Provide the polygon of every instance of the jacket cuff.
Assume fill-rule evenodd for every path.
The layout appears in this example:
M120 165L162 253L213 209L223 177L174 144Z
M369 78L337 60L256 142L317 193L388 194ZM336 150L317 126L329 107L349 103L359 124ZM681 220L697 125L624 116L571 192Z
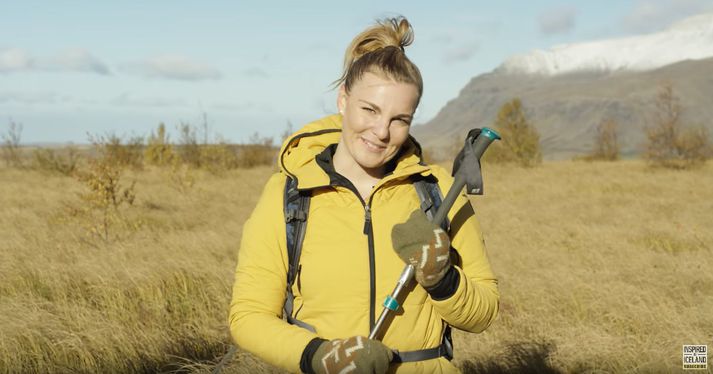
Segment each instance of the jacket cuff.
M313 368L311 363L314 355L319 347L322 343L327 341L326 339L318 338L314 338L307 344L302 354L300 361L300 370L305 373L310 374L315 374L314 368Z
M455 266L451 266L442 279L434 286L425 288L425 289L433 300L438 301L446 300L455 294L458 288L460 281L460 275Z

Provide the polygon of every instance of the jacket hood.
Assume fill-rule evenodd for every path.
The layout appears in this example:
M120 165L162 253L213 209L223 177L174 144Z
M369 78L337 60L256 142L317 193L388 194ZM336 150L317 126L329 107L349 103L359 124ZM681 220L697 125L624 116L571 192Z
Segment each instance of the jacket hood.
M342 132L342 115L334 114L309 123L296 132L283 143L277 160L280 171L298 180L298 189L307 189L330 184L330 178L316 162L315 157L321 153L328 147L339 142ZM425 166L421 159L422 152L419 143L410 135L397 155L397 163L393 174L398 175L406 174L408 175L417 173L430 174L429 168Z

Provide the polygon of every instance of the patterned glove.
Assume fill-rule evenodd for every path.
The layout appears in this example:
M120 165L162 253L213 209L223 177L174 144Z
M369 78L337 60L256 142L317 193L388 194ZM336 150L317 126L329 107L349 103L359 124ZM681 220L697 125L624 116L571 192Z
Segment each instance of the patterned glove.
M326 341L321 344L313 356L311 364L313 369L316 374L333 374L352 373L356 374L367 373L375 373L382 374L386 372L393 357L393 352L387 347L379 341L360 336L356 336L346 339L338 339L330 341Z
M395 225L392 230L392 244L399 257L406 263L415 266L415 280L425 288L433 287L442 279L450 267L450 240L448 234L439 227L430 222L421 210L415 210L405 223Z

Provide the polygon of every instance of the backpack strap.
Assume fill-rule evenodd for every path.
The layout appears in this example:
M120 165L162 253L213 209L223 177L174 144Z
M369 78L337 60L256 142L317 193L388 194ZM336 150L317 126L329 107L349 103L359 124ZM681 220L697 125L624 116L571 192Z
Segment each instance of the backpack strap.
M286 296L283 308L283 315L290 324L297 325L315 333L314 327L299 320L293 317L294 299L292 288L299 272L301 251L305 235L311 195L309 191L299 191L297 188L297 183L296 179L288 176L285 186L283 203L284 216L286 224L286 239L289 265L287 276Z

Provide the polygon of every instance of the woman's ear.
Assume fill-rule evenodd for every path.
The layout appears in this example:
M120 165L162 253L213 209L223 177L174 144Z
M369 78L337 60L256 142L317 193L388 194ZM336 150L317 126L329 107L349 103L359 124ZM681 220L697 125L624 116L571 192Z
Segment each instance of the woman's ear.
M346 91L344 84L340 85L337 97L337 108L339 113L343 115L344 115L344 111L346 107L347 96Z

